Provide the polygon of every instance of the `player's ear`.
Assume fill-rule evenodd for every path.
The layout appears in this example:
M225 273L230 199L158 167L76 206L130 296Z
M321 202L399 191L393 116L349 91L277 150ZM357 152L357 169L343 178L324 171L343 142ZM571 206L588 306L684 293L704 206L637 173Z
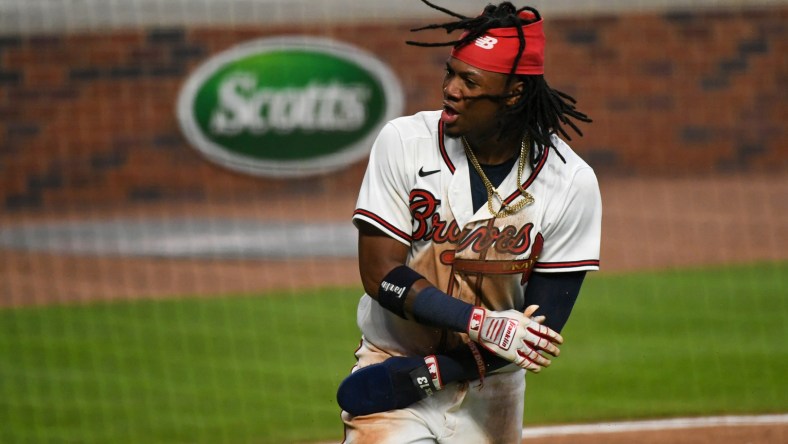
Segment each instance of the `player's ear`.
M522 95L524 91L524 82L517 80L512 83L508 90L508 94L509 96L506 100L506 106L512 106L519 100Z

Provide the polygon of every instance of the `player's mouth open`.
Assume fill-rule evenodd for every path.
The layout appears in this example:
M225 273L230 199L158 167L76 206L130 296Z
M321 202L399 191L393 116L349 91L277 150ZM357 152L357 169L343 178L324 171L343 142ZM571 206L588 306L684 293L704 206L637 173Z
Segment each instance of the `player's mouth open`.
M449 124L453 123L458 119L459 113L455 109L448 105L444 105L442 114L441 115L441 121L445 124Z

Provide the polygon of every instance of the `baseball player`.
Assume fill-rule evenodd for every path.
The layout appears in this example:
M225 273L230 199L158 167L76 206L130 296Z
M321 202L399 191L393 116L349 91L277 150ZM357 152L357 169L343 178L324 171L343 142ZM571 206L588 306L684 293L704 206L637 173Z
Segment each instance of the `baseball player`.
M373 146L353 218L359 233L359 267L365 293L358 304L357 320L362 336L353 373L339 386L338 397L348 443L512 443L521 441L526 369L538 373L558 355L562 329L569 316L587 271L598 269L601 223L601 199L594 171L558 136L569 139L564 125L581 134L574 121L590 122L589 118L574 108L574 99L549 87L544 78L544 22L535 8L517 8L508 2L487 6L479 16L465 17L422 0L425 4L452 15L457 21L424 27L464 31L457 40L444 43L407 42L419 46L452 46L443 83L443 108L396 119L384 126Z

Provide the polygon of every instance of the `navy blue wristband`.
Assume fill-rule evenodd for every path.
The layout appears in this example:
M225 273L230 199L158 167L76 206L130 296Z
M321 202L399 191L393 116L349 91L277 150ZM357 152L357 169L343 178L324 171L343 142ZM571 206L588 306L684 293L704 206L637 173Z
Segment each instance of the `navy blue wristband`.
M379 286L377 299L379 304L383 307L403 318L406 319L404 307L404 304L412 284L418 280L424 277L406 265L402 265L393 269L384 277Z
M441 291L434 287L428 287L417 294L413 302L412 309L414 315L417 321L421 323L444 328L448 328L454 331L461 332L467 332L468 324L474 306L470 304L455 298Z

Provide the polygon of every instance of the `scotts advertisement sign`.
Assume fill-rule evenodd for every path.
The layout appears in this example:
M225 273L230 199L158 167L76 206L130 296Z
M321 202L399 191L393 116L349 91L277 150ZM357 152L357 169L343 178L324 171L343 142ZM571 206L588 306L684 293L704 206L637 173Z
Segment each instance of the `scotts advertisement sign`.
M181 127L190 143L210 159L231 169L257 175L277 177L296 177L323 173L344 167L366 156L380 128L389 120L400 115L403 103L402 90L399 81L389 68L373 56L353 46L327 39L300 36L255 40L230 49L209 59L190 76L180 93L177 112Z

